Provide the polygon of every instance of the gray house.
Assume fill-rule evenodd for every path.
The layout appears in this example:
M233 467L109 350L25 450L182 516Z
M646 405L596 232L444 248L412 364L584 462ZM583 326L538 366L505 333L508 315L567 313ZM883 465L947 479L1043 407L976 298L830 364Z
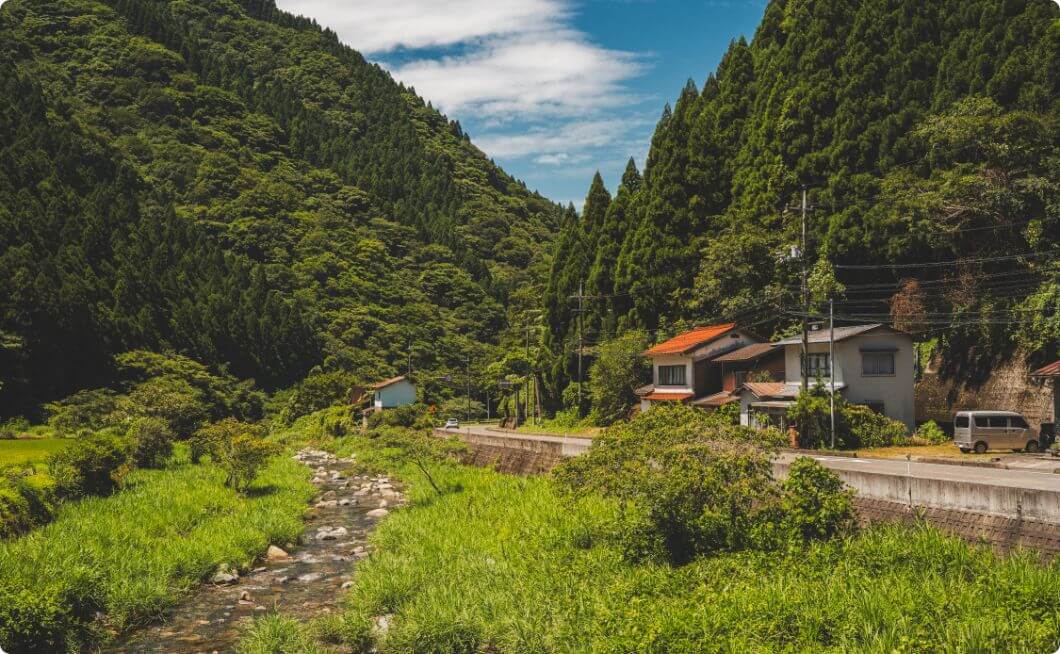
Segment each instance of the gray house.
M904 423L911 432L915 427L915 358L912 337L880 324L835 327L834 333L835 371L834 387L848 402L866 405L881 413ZM773 347L783 347L785 354L785 377L783 382L745 383L739 392L741 405L741 423L745 425L759 424L756 415L769 414L771 424L785 425L787 408L795 401L801 389L802 367L802 339L800 335L774 343ZM828 328L810 332L806 365L811 384L820 383L831 388L830 335Z
M374 390L373 406L376 410L402 406L416 403L416 386L403 375L378 382L370 387Z

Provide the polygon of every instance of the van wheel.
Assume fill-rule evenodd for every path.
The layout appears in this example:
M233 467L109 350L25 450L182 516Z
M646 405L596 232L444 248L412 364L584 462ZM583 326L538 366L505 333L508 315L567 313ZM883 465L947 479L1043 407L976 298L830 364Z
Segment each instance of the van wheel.
M963 447L959 448L961 452L966 454L971 452L972 451L971 448L968 448Z
M1037 441L1029 441L1024 449L1025 453L1037 453L1039 450L1039 445Z
M980 441L975 444L974 448L974 452L978 454L982 454L986 452L988 448L987 443L982 441Z

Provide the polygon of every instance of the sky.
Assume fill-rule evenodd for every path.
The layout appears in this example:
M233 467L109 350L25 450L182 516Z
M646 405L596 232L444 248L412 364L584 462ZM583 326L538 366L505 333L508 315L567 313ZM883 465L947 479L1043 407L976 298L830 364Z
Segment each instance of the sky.
M334 30L345 43L377 62L448 116L459 121L476 145L511 174L556 202L573 202L580 211L593 174L599 169L609 189L614 192L630 155L642 168L654 127L666 102L673 102L689 77L699 85L717 65L731 40L743 35L750 39L765 8L766 0L276 0L279 8L309 17Z

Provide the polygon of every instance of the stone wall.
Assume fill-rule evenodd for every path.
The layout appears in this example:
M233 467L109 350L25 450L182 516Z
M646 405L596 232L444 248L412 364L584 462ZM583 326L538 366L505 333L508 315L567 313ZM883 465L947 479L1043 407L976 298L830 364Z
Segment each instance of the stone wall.
M999 410L1016 411L1022 414L1036 430L1042 422L1052 422L1052 390L1049 385L1029 378L1031 367L1023 356L1015 356L1007 362L996 367L984 383L975 387L942 377L937 359L929 364L916 385L915 394L917 423L932 420L941 423L952 423L954 413L961 410Z

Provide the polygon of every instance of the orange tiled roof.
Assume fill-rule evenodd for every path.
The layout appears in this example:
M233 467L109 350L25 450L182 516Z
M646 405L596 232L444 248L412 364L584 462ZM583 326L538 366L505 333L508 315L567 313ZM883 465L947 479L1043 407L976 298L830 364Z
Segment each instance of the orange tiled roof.
M727 323L718 325L697 328L674 337L647 350L643 354L647 356L654 356L670 354L684 354L704 344L709 342L730 331L736 327L736 323Z
M654 392L643 397L643 399L651 401L665 401L682 402L691 398L694 397L694 393L676 393Z
M718 407L733 402L738 401L739 397L727 391L722 391L717 393L699 398L690 403L695 406Z

